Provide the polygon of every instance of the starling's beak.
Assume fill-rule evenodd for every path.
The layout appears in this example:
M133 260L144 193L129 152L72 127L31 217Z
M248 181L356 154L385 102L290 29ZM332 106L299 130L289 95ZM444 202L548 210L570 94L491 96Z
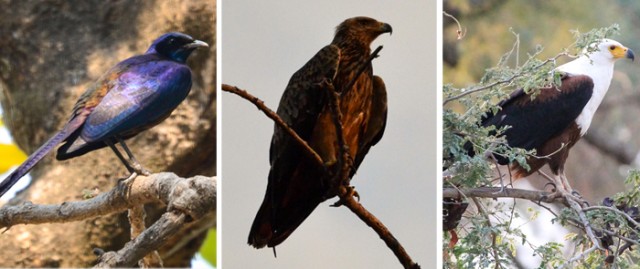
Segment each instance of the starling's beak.
M200 47L209 47L209 45L205 42L198 40L194 40L192 43L185 45L185 47L190 49L192 48L194 49Z

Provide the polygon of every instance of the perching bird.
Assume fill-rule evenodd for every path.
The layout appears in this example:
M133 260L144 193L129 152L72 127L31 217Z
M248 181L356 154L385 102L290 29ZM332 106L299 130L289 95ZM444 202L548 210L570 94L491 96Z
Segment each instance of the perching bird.
M556 68L556 72L562 73L561 85L540 89L538 95L533 99L521 89L516 91L507 99L497 105L502 109L495 114L488 113L482 120L482 126L494 126L499 129L506 126L510 126L502 135L506 137L509 146L529 150L535 149L537 157L531 157L527 159L529 171L516 164L511 164L513 179L525 177L537 171L547 163L555 176L559 176L566 190L570 191L564 172L564 165L572 146L587 132L594 114L609 88L612 79L615 60L622 58L635 59L632 51L616 41L604 38L601 42L590 45L597 50L590 52L584 51L580 57ZM509 164L509 160L498 155L494 155L501 165Z
M168 117L171 113L187 96L191 87L191 70L185 63L189 55L198 47L209 47L206 43L181 33L168 33L157 38L143 55L134 56L119 63L106 72L79 98L72 111L70 119L66 125L35 152L13 172L0 183L0 197L6 192L49 152L62 142L66 142L57 151L56 159L64 160L83 155L83 154L109 145L132 174L149 174L135 159L123 141L156 125ZM114 145L119 142L130 159L126 160Z
M354 163L351 177L371 147L381 139L386 124L387 106L385 85L380 77L373 75L373 69L369 60L371 52L370 45L380 34L393 32L391 26L367 17L354 17L346 20L337 27L333 41L322 49L291 77L280 102L277 113L287 124L319 154L327 167L334 167L339 159L336 133L328 105L328 91L319 84L324 81L330 81L340 96L340 104L345 140ZM265 197L252 225L248 239L248 243L256 248L273 247L284 241L311 213L320 203L330 198L328 193L327 174L325 170L305 155L302 148L281 128L276 125L271 143L270 154L271 167ZM363 67L365 71L355 77Z

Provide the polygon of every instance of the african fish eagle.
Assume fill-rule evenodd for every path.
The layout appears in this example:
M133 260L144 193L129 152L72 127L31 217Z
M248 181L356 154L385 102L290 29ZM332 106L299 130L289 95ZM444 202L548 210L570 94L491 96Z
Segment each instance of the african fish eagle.
M608 90L612 79L614 64L619 58L630 58L633 62L634 56L632 51L618 42L610 39L604 39L591 45L592 51L586 50L577 58L556 68L555 72L562 74L561 85L548 87L540 89L538 95L533 99L522 89L513 92L509 98L499 103L500 110L495 113L489 113L482 118L481 124L485 127L494 126L498 129L509 126L501 135L505 137L509 146L529 150L536 150L536 156L527 158L528 170L514 163L510 165L515 179L525 177L537 171L547 163L555 176L559 176L567 192L571 190L564 174L564 165L567 159L570 148L586 133L591 123L593 116ZM509 164L509 160L501 156L494 154L499 164L504 165Z

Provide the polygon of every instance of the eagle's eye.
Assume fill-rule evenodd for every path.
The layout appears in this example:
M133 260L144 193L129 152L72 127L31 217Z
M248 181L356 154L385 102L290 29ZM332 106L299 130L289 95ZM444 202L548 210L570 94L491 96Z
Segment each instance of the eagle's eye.
M616 46L615 45L611 45L609 48L610 52L611 51L615 50Z

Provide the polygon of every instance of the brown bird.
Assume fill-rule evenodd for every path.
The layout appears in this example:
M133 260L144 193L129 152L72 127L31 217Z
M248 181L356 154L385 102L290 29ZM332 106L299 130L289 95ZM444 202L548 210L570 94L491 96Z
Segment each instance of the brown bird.
M306 155L301 147L281 128L276 125L271 143L270 154L271 167L265 197L253 223L247 242L256 248L273 247L283 242L312 212L320 203L335 196L329 193L328 175L326 171L335 166L340 158L336 132L329 107L329 97L327 89L322 86L322 82L331 82L339 94L344 137L353 161L352 177L372 145L380 140L385 129L387 112L386 88L382 79L374 74L369 58L371 53L370 45L380 34L393 32L391 26L367 17L356 17L345 20L337 27L333 41L322 49L291 77L280 102L277 113L287 124L319 154L328 169L320 166Z

